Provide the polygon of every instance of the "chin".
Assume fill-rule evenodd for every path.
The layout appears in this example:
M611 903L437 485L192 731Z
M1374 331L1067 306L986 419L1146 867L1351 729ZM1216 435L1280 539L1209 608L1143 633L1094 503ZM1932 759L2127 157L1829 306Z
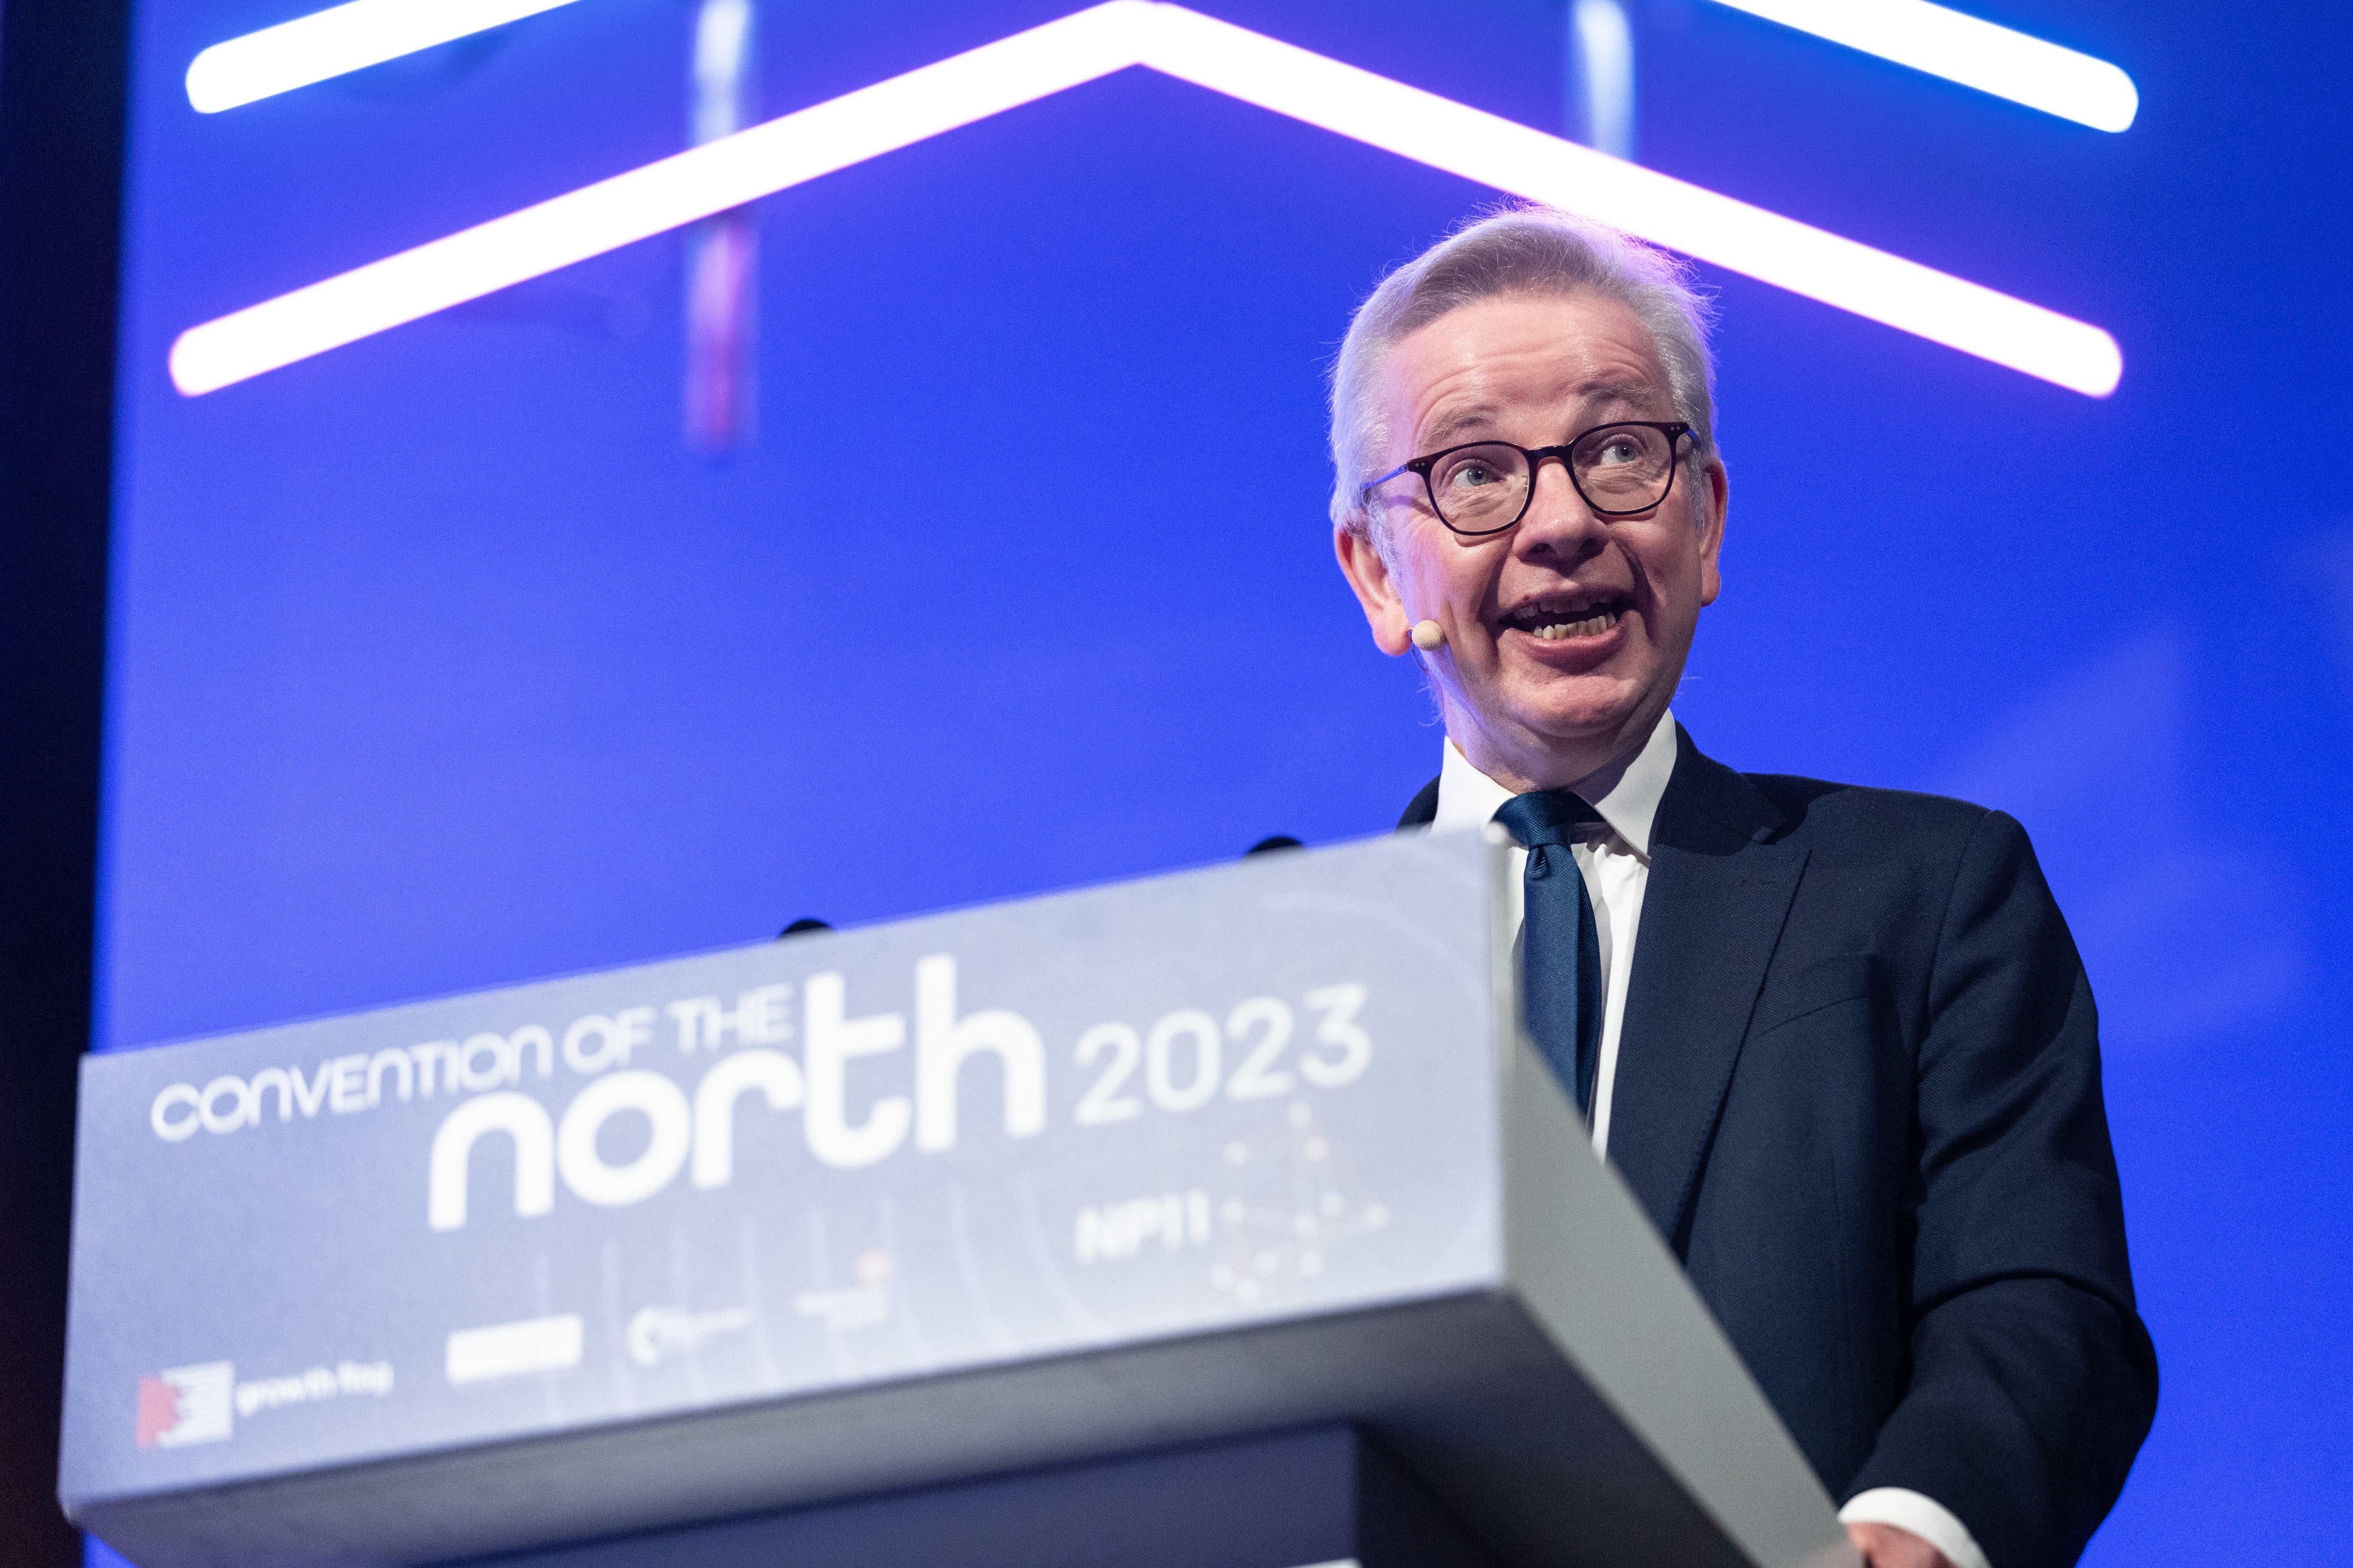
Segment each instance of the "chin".
M1641 707L1641 690L1630 682L1611 682L1606 691L1546 690L1507 704L1516 722L1537 737L1567 744L1579 744L1615 738ZM1588 687L1597 683L1588 676L1576 684Z

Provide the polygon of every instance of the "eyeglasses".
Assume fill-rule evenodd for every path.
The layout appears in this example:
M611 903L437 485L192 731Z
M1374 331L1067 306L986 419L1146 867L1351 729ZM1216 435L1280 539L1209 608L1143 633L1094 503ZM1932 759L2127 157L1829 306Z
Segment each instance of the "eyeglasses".
M1365 486L1361 494L1368 504L1375 489L1410 471L1423 479L1433 510L1445 527L1464 537L1491 534L1514 526L1525 515L1532 500L1535 471L1546 458L1559 458L1578 495L1599 515L1611 518L1637 515L1662 504L1672 488L1683 437L1692 433L1686 422L1617 422L1588 429L1564 445L1530 448L1493 441L1466 444L1415 458Z

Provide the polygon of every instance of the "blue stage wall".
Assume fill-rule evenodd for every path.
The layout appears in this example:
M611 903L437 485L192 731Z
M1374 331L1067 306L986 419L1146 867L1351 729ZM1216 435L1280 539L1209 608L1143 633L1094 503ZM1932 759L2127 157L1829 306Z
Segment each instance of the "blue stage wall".
M1440 739L1409 670L1377 655L1329 556L1319 378L1350 307L1376 279L1494 193L1137 70L781 194L763 204L757 443L718 463L681 440L681 244L670 235L204 398L182 399L164 374L172 337L197 321L677 150L685 140L685 0L590 0L430 54L209 118L188 108L180 76L198 48L305 9L297 0L143 0L134 94L100 1001L102 1045L117 1048L759 939L805 913L852 923L1219 859L1276 830L1323 842L1381 830L1435 767ZM1734 483L1724 598L1706 616L1677 710L1704 747L1736 765L1955 793L2014 812L2033 833L2093 972L2139 1279L2166 1374L2158 1426L2090 1562L2115 1566L2330 1559L2353 1506L2348 987L2353 852L2353 510L2343 499L2348 132L2334 73L2353 29L2309 5L2009 0L1972 9L2124 64L2144 95L2138 124L2110 137L1693 1L1636 4L1644 163L2104 325L2125 348L2122 389L2093 401L1723 272L1722 434ZM1560 126L1559 10L1541 0L1204 0L1229 19L1548 130ZM764 100L781 113L1074 9L1074 0L762 0Z

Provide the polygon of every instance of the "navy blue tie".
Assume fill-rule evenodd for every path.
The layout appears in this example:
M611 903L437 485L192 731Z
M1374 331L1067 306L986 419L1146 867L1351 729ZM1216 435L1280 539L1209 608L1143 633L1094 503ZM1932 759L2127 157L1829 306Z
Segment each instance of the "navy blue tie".
M1603 983L1596 921L1584 880L1570 847L1577 830L1603 821L1587 802L1567 790L1519 795L1498 809L1493 817L1527 851L1522 946L1523 994L1529 1035L1579 1110L1590 1118L1603 1011Z

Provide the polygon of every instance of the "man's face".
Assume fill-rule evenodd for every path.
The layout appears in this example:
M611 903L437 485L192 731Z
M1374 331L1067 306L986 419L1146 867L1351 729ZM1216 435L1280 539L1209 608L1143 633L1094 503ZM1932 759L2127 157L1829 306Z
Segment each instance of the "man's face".
M1445 646L1427 658L1450 736L1481 771L1513 787L1559 788L1602 767L1644 742L1679 683L1701 608L1715 599L1727 486L1720 464L1695 473L1685 458L1663 504L1633 517L1601 518L1581 499L1558 460L1539 467L1527 512L1516 526L1487 537L1461 538L1439 521L1419 476L1404 474L1376 491L1374 526L1388 531L1388 563L1364 539L1340 530L1337 552L1384 651L1404 654L1415 622L1434 619L1445 631ZM1596 295L1495 298L1455 310L1395 344L1377 388L1391 445L1376 473L1443 448L1483 439L1546 447L1610 421L1674 419L1668 380L1649 333L1626 307Z

